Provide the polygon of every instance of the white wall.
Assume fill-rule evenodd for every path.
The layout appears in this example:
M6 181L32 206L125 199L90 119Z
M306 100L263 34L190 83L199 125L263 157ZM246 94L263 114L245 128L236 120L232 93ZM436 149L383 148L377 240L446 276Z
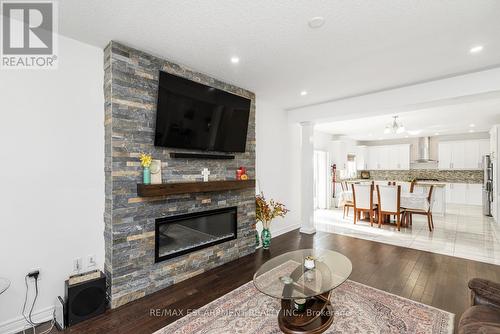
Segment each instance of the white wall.
M288 124L286 112L262 100L257 95L256 110L256 175L259 187L268 200L272 198L283 203L291 210L284 219L278 218L271 224L271 233L273 237L300 227L300 198L298 198L300 186L300 141L298 125Z
M40 268L40 294L35 309L34 321L50 318L56 296L63 295L64 280L72 273L74 258L95 255L100 268L104 261L103 219L104 203L104 171L103 52L99 49L70 39L59 37L59 66L57 70L0 70L0 109L1 113L0 130L1 153L0 172L2 179L0 199L0 275L13 281L11 286L0 298L0 333L16 332L24 323L21 314L25 290L24 277L33 268Z

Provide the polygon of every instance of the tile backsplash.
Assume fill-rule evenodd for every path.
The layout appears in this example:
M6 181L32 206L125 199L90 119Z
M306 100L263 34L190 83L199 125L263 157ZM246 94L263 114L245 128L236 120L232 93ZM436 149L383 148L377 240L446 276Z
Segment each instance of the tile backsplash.
M416 178L421 179L436 179L442 182L459 183L483 183L483 170L448 170L426 169L419 170L369 170L371 179L376 180L410 181ZM358 170L358 177L360 177L360 173Z

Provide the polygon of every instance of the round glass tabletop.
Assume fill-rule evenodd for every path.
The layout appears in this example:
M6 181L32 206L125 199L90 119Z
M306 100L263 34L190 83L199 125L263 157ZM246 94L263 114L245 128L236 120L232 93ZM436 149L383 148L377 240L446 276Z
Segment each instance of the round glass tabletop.
M262 265L255 274L253 281L257 289L263 293L272 297L283 299L303 299L317 296L330 291L334 289L347 280L352 271L352 263L348 258L340 253L334 251L321 249L303 249L286 253L273 258ZM311 266L311 256L313 261ZM308 259L307 263L304 262Z
M1 294L6 291L9 287L10 285L10 281L8 279L0 277L0 294Z

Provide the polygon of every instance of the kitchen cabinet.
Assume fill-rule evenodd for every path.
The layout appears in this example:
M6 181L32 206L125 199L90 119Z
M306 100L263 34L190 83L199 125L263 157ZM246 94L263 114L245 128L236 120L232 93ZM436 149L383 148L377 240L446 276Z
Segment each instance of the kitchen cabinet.
M465 151L464 142L457 142L453 144L452 143L451 149L452 163L451 168L454 169L464 169L465 167Z
M358 146L356 149L356 166L357 170L367 170L368 168L368 147L366 146Z
M466 184L466 204L473 205L482 205L482 184Z
M489 139L484 139L486 140L480 140L479 143L479 163L480 169L482 169L486 166L483 165L483 157L486 155L490 155L491 153L490 147L490 143Z
M482 184L460 183L447 183L446 188L446 202L451 204L474 205L482 205Z
M483 156L489 153L489 140L485 139L485 140L466 141L464 145L466 159L464 165L464 169L483 169Z
M397 162L397 169L400 170L409 170L410 168L410 146L409 144L406 144L402 145L398 145L397 151L398 153L396 160Z
M433 214L439 215L441 216L445 215L446 207L446 201L444 197L445 197L446 189L445 187L439 187L437 186L433 188L432 201L432 210Z
M404 144L406 145L394 145L376 146L372 146L368 147L367 162L367 166L369 170L408 170L410 166L410 145Z
M368 155L367 153L368 160L367 165L369 170L379 170L380 168L379 169L380 163L379 165L380 157L380 147L376 146L372 146L374 147L368 147Z
M489 139L482 139L480 140L472 140L456 141L440 142L438 145L438 168L446 170L463 169L467 170L476 169L483 169L482 157L489 152Z
M452 163L452 147L451 142L440 142L438 145L438 169L451 169Z
M466 200L466 184L462 183L449 183L446 188L448 200L447 198L448 203L457 204L465 204Z

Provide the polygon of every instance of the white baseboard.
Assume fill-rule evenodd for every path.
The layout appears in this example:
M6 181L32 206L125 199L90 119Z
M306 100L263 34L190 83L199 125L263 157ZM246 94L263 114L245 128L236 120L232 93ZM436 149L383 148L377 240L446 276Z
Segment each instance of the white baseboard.
M5 334L12 334L20 332L31 327L26 321L21 314L19 317L9 320L0 324L0 333ZM52 306L41 310L35 311L32 314L32 320L37 323L40 323L50 321L53 317L54 307Z
M284 227L275 231L272 231L272 238L276 237L280 235L284 234L296 229L300 228L300 224L298 223L294 223L296 224L288 224Z

